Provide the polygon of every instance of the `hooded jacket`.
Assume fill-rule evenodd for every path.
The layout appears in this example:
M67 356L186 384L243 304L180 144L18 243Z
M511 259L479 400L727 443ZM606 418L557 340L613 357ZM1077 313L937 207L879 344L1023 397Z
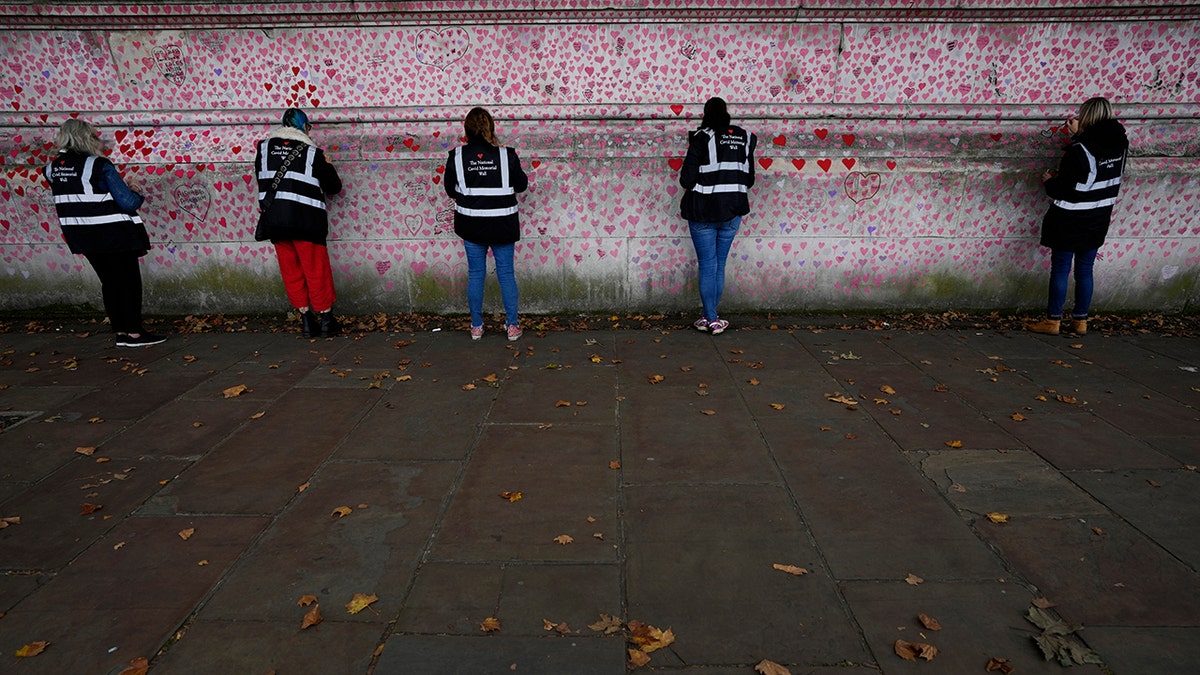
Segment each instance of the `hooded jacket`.
M290 154L299 147L300 152L292 161L279 184L271 203L261 219L263 236L273 241L286 240L299 240L325 244L328 236L328 217L325 197L342 191L342 183L336 171L310 137L299 129L281 126L272 131L270 136L259 143L255 161L260 208L263 204L279 168Z
M679 184L686 189L681 201L681 216L686 220L700 222L724 222L749 213L748 190L755 183L754 158L757 141L756 135L733 125L717 130L702 128L689 133L689 147L679 174Z
M467 145L450 151L444 171L444 187L447 195L455 200L454 228L457 235L467 241L482 245L502 245L514 243L520 239L517 193L524 192L528 186L528 179L521 166L517 153L511 148L494 146L478 138L470 138Z
M1040 244L1052 249L1079 252L1097 249L1104 243L1111 220L1112 211L1120 188L1129 143L1123 126L1114 118L1094 125L1075 135L1065 151L1058 173L1044 183L1046 193L1053 201L1044 217Z

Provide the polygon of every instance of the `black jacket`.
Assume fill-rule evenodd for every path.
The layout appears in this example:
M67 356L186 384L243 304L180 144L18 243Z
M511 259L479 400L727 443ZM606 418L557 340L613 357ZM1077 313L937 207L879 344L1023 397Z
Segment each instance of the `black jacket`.
M129 191L110 160L103 157L63 151L45 167L44 174L51 187L64 238L73 253L86 255L122 251L136 251L143 255L150 247L147 231L136 210L141 201L141 196ZM134 208L122 208L114 196L115 187L132 196L132 201L127 205ZM119 182L119 186L110 187L109 179Z
M449 152L443 178L446 194L455 200L454 228L456 234L463 239L481 245L501 245L514 243L520 239L517 193L524 192L528 186L528 179L521 166L517 153L511 148L493 146L480 139L471 138L467 145Z
M748 190L755 182L754 157L757 141L756 135L736 126L719 130L699 129L689 134L689 145L679 176L679 184L686 189L681 202L681 215L685 220L701 222L724 222L749 213Z
M1044 182L1046 192L1053 202L1044 217L1040 243L1052 249L1078 252L1097 249L1104 243L1111 220L1112 209L1119 191L1129 143L1123 126L1117 120L1105 120L1074 136L1063 157L1057 175Z
M306 134L292 127L279 127L272 132L271 136L259 143L255 163L258 184L260 209L264 204L266 195L270 189L277 171L289 155L298 148L300 153L294 158L279 184L272 201L262 218L263 237L275 241L299 240L325 244L328 236L328 223L326 196L341 192L342 183L335 169L326 159L323 153Z

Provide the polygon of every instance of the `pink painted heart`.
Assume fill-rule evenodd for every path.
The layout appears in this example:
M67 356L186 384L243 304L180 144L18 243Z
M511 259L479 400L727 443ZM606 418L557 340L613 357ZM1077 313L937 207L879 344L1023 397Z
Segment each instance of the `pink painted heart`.
M881 186L881 176L877 173L864 173L853 171L848 173L844 182L844 187L847 197L857 203L873 198L878 192Z

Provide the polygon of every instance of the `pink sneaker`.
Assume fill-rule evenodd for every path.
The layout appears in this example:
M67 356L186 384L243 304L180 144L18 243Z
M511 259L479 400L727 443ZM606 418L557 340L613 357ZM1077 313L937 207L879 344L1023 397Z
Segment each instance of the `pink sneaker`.
M693 327L697 330L703 332L707 332L709 329L709 323L706 318L701 317L693 323Z
M482 338L484 331L484 326L480 326L476 327L470 327L470 335L472 340L479 340Z
M523 335L523 331L517 324L511 324L507 326L507 339L510 341L516 341Z
M708 324L709 332L714 335L723 333L729 326L729 321L722 319L718 319Z

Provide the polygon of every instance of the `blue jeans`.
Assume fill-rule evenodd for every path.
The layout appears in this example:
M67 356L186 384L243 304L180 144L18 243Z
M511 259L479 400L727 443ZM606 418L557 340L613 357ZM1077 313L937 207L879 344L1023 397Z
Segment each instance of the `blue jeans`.
M518 323L518 290L514 273L514 244L498 245L483 245L463 240L468 262L468 280L467 295L472 327L480 327L484 324L482 312L487 253L490 247L494 259L503 303L506 314L506 325L514 325Z
M709 323L718 319L718 308L723 292L725 277L725 265L732 243L741 223L741 216L723 222L703 222L689 221L689 230L697 255L698 262L699 288L704 317Z
M1075 293L1072 317L1076 319L1087 319L1094 289L1093 269L1098 250L1094 249L1089 251L1079 252L1060 250L1052 250L1051 265L1047 311L1048 317L1052 319L1061 319L1067 294L1069 278L1074 260Z

